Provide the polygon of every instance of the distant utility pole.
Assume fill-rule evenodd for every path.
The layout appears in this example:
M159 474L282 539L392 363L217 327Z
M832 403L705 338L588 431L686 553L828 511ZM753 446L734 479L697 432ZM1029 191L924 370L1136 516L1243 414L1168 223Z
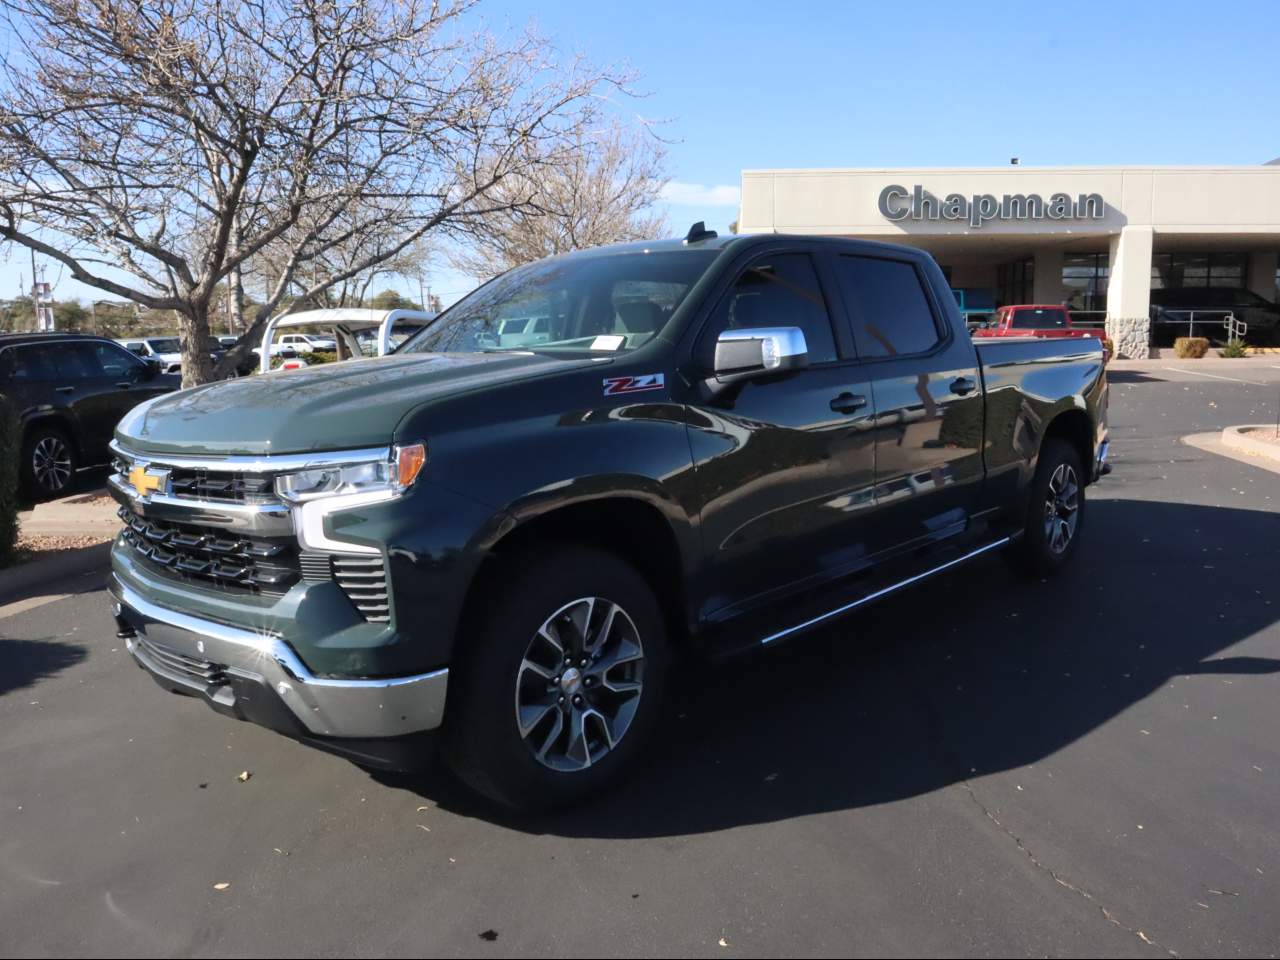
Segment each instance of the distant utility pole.
M32 256L33 282L31 295L35 312L36 328L38 332L51 332L55 330L55 321L52 307L53 301L50 285L42 279L44 274L44 267L37 268L34 250Z

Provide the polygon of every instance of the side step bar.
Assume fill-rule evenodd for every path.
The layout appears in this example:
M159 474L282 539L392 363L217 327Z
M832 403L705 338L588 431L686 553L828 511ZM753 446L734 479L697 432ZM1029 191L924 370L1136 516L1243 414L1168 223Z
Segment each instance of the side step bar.
M995 549L1002 547L1010 543L1013 538L1005 536L935 567L880 589L859 599L764 637L759 644L765 645L811 628L833 618L838 617L859 607L968 561Z

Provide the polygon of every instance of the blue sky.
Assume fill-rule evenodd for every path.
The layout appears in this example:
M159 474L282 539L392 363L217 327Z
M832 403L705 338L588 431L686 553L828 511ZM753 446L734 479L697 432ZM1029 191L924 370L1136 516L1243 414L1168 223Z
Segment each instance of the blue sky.
M1014 155L1025 165L1259 163L1280 156L1280 4L1273 2L952 3L718 0L627 4L582 0L483 0L476 14L497 30L532 22L562 50L582 53L598 62L628 64L641 74L645 97L616 102L619 112L658 121L669 146L670 175L667 210L674 233L700 218L720 230L735 218L740 171L760 167L1004 165ZM13 254L0 268L0 295L12 295L19 270L29 275L29 257ZM449 301L464 293L470 282L439 266L433 285ZM58 295L84 294L64 279Z

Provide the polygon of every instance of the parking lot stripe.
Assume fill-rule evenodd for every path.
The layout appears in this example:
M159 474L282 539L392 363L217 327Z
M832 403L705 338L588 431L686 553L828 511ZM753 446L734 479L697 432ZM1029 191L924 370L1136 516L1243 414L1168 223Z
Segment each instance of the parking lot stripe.
M1173 372L1185 373L1189 375L1207 377L1215 379L1252 385L1261 386L1267 386L1268 384L1261 382L1228 377L1180 368L1166 366L1161 369Z

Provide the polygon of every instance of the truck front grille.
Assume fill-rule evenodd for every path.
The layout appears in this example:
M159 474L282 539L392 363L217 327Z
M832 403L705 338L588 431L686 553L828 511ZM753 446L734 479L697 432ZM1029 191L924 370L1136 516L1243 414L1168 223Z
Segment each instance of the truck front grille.
M266 503L276 499L273 492L274 477L237 471L212 471L204 468L172 467L169 471L169 491L172 496L206 501L242 503ZM123 478L128 476L131 464L120 457L115 457L112 464L114 472Z
M293 538L253 539L237 537L234 532L220 528L145 519L122 507L117 513L125 525L124 538L134 549L135 555L151 567L177 577L228 590L275 595L284 594L299 578L298 552Z
M272 499L272 480L268 477L230 473L211 474L205 470L176 469L171 472L171 489L174 496L226 502L262 502Z
M239 470L240 463L194 465L193 459L151 460L113 444L115 483L131 502L129 475L135 465L154 466L164 471L161 509L144 518L125 505L117 512L124 525L122 538L146 569L202 587L252 596L279 597L299 582L335 582L366 621L383 624L391 621L387 570L381 555L336 554L301 550L289 513L273 489L278 470L263 469L261 462ZM230 504L243 505L243 509L233 509Z

